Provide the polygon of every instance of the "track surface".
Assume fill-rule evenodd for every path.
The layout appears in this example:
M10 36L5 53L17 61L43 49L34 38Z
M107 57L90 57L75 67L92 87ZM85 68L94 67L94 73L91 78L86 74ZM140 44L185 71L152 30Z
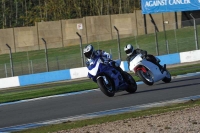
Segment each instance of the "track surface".
M148 86L144 84L138 86L138 91L134 94L129 94L125 92L116 93L114 97L110 98L105 96L99 89L85 93L78 94L74 95L63 96L59 97L47 98L25 102L18 103L5 105L0 105L0 128L8 127L30 123L38 122L67 117L96 112L126 107L144 104L163 101L181 98L196 95L200 95L200 75L190 77L174 79L170 83L166 84L162 82L157 82L152 86Z

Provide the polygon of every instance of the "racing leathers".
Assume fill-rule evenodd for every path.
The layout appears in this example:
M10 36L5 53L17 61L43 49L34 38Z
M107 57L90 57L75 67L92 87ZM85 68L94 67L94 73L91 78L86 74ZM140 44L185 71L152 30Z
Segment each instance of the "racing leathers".
M98 57L101 56L103 59L105 63L107 61L108 63L111 59L111 55L108 53L102 50L96 50L93 57L89 59L87 59L86 66L92 65L94 60Z
M123 77L123 71L120 67L116 62L112 60L112 58L110 54L102 50L96 50L94 56L92 58L88 59L87 58L86 66L89 67L90 67L90 65L94 64L95 59L100 57L103 61L105 65L106 64L109 65L113 67L119 71L122 75ZM92 77L88 72L88 77L90 78ZM96 81L97 80L92 78L95 83Z
M139 54L142 54L143 56L144 57L149 61L153 63L158 66L162 74L163 72L166 68L166 66L165 64L163 68L163 66L159 64L159 62L156 58L156 57L150 54L147 54L147 51L140 49L135 49L131 55L129 57L128 55L126 59L128 63L128 67L129 67L132 56L133 57Z

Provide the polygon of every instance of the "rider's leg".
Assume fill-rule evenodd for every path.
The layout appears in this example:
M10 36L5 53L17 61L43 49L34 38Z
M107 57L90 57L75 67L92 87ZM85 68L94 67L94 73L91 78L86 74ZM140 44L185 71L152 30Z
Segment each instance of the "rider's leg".
M163 66L158 63L155 64L159 67L159 68L162 74L166 69L166 64L163 65L165 66Z
M159 68L162 74L166 69L166 64L163 65L163 67L160 63L160 60L155 57L155 61L156 59L155 63Z
M163 65L165 66L160 65L158 58L157 60L155 56L151 55L147 55L146 59L149 61L150 61L159 67L159 68L162 74L166 69L166 64Z
M121 68L120 66L116 67L115 67L121 74L124 80L125 79L126 81L126 76L124 72Z
M114 68L120 72L123 78L127 77L126 76L124 73L124 72L118 64L114 61L112 61L111 64Z

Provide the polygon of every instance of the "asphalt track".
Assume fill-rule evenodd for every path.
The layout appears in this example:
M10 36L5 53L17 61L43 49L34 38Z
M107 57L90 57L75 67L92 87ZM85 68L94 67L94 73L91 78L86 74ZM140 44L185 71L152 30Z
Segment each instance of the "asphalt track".
M165 101L187 97L192 96L200 95L200 74L195 75L197 76L192 76L179 78L175 78L169 83L157 82L152 86L148 86L144 84L138 85L138 89L136 93L130 94L126 92L122 92L116 93L114 97L107 97L98 89L90 91L86 91L81 93L74 93L63 95L42 98L29 100L6 104L0 104L0 133L2 128L8 127L25 124L52 120L59 119L91 113L120 108L122 108L139 105Z

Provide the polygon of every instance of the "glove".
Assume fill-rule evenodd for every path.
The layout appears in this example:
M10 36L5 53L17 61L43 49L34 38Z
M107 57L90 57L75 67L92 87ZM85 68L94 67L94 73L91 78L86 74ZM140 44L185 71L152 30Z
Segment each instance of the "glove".
M103 58L104 64L108 65L109 64L110 60L104 57Z
M144 54L143 53L142 58L146 58L147 56L148 55Z
M115 61L111 61L109 62L110 66L115 67L117 67L117 65Z
M88 61L85 63L86 65L87 68L90 64L90 62Z
M106 60L105 59L104 64L108 64L109 62L110 61Z

